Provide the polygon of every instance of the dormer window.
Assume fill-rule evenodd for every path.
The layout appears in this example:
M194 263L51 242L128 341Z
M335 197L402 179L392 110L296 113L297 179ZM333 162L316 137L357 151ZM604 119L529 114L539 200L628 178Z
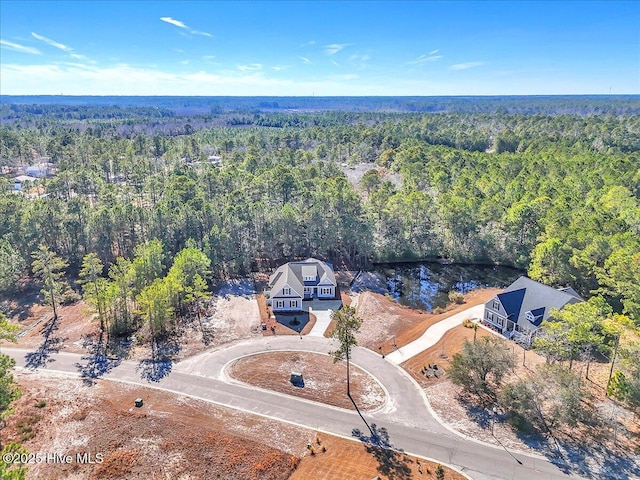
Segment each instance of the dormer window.
M305 276L304 279L304 281L314 281L316 277L314 276Z
M500 308L500 302L496 299L494 299L493 304L492 306L494 310L499 310Z
M526 319L530 322L533 323L535 320L535 318L531 311L527 311L525 314Z
M283 294L286 295L290 295L290 288L286 287L284 288L283 289Z

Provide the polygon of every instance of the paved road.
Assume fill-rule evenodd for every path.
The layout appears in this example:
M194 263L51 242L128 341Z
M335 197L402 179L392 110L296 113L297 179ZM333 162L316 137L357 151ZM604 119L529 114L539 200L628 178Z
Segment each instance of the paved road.
M447 331L461 324L464 319L471 318L482 318L484 313L484 304L471 307L434 324L425 331L423 335L414 341L388 354L386 358L391 362L398 365L406 361L437 343Z
M231 380L226 377L224 367L235 358L264 351L283 350L295 350L325 353L337 346L329 339L321 338L284 336L264 338L238 342L195 356L174 365L169 373L157 382L149 382L141 378L140 363L123 361L103 377L108 379L142 385L187 395L256 414L351 438L355 428L368 435L367 427L361 418L354 412L255 388ZM372 427L375 423L378 432L388 432L388 441L394 448L449 464L476 480L510 479L525 480L579 478L567 474L544 458L517 453L513 454L463 437L448 430L438 423L427 408L424 393L406 372L368 349L355 348L352 362L375 376L388 393L388 402L379 411L364 414L364 418ZM44 370L78 373L77 363L86 363L79 354L61 352L53 355ZM27 350L21 349L3 348L3 352L14 357L20 367L25 367Z

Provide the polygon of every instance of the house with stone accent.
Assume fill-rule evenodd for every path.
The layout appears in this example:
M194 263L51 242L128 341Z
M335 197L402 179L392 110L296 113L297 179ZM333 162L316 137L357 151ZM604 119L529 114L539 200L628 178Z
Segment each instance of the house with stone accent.
M570 287L556 289L525 277L521 276L506 289L485 303L483 323L500 332L507 337L529 346L542 322L548 318L552 309L562 309L565 305L585 301Z
M303 261L289 262L279 267L269 278L268 289L265 293L268 295L268 300L274 312L303 311L302 301L316 299L334 299L336 295L336 280L332 265L314 258L309 258Z

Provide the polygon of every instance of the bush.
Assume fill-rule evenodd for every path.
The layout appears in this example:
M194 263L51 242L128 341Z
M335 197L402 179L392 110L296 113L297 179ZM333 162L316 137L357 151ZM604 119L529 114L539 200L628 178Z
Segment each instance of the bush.
M474 328L475 323L469 318L467 318L462 321L462 325L466 328Z
M450 291L448 295L449 301L456 304L461 304L465 303L464 297L461 293L454 291Z
M444 480L445 476L445 472L443 467L442 467L439 463L435 471L436 477L439 480Z
M35 406L37 408L44 408L47 404L48 403L44 400L41 400L37 402Z
M59 300L61 305L73 305L81 299L81 296L67 285L61 296Z

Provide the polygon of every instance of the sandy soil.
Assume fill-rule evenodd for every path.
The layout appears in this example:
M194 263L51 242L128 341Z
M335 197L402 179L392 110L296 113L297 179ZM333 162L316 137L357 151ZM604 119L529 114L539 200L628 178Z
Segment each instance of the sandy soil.
M339 362L334 364L330 356L306 352L271 352L244 357L229 365L227 372L233 378L255 386L343 408L355 409L346 394L346 362ZM354 365L350 365L351 393L360 410L374 410L384 405L386 398L384 391L370 375ZM291 372L303 373L304 387L293 386L289 380Z
M480 289L465 294L465 303L460 305L450 305L444 312L437 315L420 310L415 310L398 304L384 295L370 292L364 292L354 295L352 305L356 304L356 314L363 319L363 324L357 337L358 345L386 354L394 350L396 345L401 347L420 337L425 330L435 323L472 306L484 303L494 296L499 289Z
M172 343L171 358L180 359L196 354L206 349L244 338L261 335L260 314L251 282L244 279L226 282L221 282L217 287L200 324L195 317L181 319L177 329L177 335ZM82 353L86 352L89 345L97 340L99 333L99 323L94 319L89 307L81 301L71 306L59 307L59 318L50 338L51 349ZM24 333L18 340L17 345L24 348L39 348L43 343L45 334L53 317L51 307L34 304L20 311L12 318L15 322L22 315L21 325ZM147 330L144 325L135 337L136 341L126 349L127 358L136 359L151 358L151 346Z
M363 443L339 438L201 401L153 389L103 381L87 388L78 379L35 372L21 372L16 375L24 393L16 403L16 414L10 417L2 434L3 442L21 441L29 453L71 454L73 463L29 465L28 479L167 479L194 480L198 479L264 480L321 478L325 480L369 479L377 475L385 479L410 479L422 472L421 478L435 478L435 464L397 453L375 449ZM90 453L94 462L98 453L103 455L102 463L84 464L77 462L77 453ZM445 468L447 479L460 480L464 477ZM140 397L145 401L142 408L133 408L133 400Z
M237 479L286 479L295 468L312 435L310 431L180 396L152 389L102 381L91 387L86 387L78 380L35 373L18 374L24 393L16 406L17 413L10 417L2 439L23 441L23 446L30 452L72 454L75 460L69 464L47 464L29 465L29 478L38 479L105 479L128 478L163 479L169 478L192 479L214 478ZM75 462L76 453L104 454L103 462L91 465ZM133 399L143 397L143 408L133 408Z

